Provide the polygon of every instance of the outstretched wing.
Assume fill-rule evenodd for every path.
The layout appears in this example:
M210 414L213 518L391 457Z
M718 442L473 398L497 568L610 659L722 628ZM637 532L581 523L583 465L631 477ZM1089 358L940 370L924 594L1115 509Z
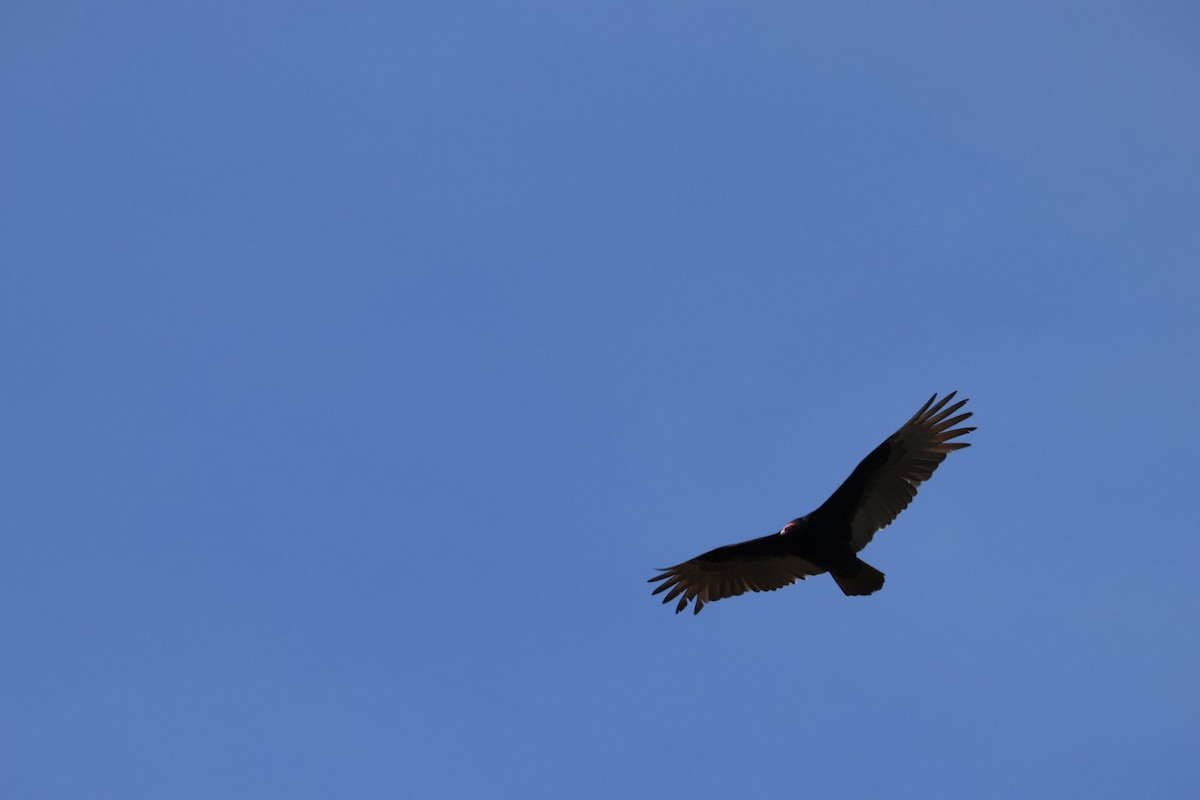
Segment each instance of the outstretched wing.
M661 582L652 594L667 593L662 602L666 603L681 596L675 612L680 612L694 599L694 613L699 613L705 603L743 594L748 591L772 591L791 584L810 575L818 575L825 571L813 564L786 551L785 537L777 533L768 536L718 548L675 566L661 570L650 582Z
M853 550L860 551L871 541L875 533L890 524L912 501L920 484L928 478L951 451L967 447L969 443L949 441L973 431L973 427L954 427L971 416L971 411L953 416L967 401L946 405L957 394L953 392L936 402L936 394L905 424L864 459L847 479L812 516L849 519Z

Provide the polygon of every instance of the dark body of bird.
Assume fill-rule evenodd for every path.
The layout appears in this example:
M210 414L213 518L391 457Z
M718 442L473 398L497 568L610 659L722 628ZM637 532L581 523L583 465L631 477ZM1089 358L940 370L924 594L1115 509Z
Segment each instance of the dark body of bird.
M955 415L967 400L947 405L954 396L953 392L938 401L936 394L903 426L868 455L820 508L787 524L777 533L740 543L722 546L678 565L664 569L649 582L660 582L653 594L667 592L664 603L679 597L676 614L693 601L695 614L707 603L752 591L771 591L828 571L846 595L868 595L883 587L884 574L856 556L871 540L876 532L889 525L916 495L919 484L928 479L950 451L968 447L969 443L949 441L973 431L973 427L954 428L972 415L970 411Z

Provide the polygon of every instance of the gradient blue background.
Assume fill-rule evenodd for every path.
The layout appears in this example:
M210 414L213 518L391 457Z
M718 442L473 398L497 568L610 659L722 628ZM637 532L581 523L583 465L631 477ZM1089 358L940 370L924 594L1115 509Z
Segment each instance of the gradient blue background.
M1200 322L1200 13L1193 3L289 3L5 3L0 35L0 795L13 798L100 798L1193 797L1200 774L1200 545L1196 523ZM814 506L935 390L969 395L979 429L864 555L889 576L881 594L846 599L827 577L678 617L649 596L651 568L775 529Z

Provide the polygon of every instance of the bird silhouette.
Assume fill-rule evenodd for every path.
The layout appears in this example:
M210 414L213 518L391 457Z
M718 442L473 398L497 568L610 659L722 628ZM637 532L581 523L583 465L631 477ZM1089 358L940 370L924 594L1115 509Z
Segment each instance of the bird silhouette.
M965 399L947 406L957 392L952 392L939 401L935 393L913 417L863 459L841 486L817 510L789 522L777 533L711 550L683 563L664 569L649 581L659 583L652 594L666 593L664 603L680 598L675 611L679 614L691 602L697 615L706 603L751 592L771 591L828 571L845 595L869 595L883 587L885 575L855 555L870 543L875 533L889 525L912 501L920 484L928 479L951 451L968 447L970 443L950 441L973 431L974 427L953 427L972 416L972 411L954 415L966 404Z

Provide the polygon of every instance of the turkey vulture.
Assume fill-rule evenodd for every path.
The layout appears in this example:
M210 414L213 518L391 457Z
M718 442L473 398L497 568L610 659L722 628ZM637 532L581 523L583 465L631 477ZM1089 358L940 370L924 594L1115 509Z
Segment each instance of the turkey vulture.
M678 597L677 614L692 600L697 615L706 603L752 591L771 591L828 571L845 595L868 595L882 588L885 574L855 556L871 541L875 533L889 525L912 500L920 483L928 479L950 451L968 447L969 443L949 441L973 431L974 427L953 427L973 415L970 411L953 416L967 401L962 400L947 406L956 391L937 401L936 394L903 426L868 455L837 490L818 509L785 525L779 532L745 542L720 547L672 567L663 569L649 582L660 582L652 594L666 592L664 604Z

